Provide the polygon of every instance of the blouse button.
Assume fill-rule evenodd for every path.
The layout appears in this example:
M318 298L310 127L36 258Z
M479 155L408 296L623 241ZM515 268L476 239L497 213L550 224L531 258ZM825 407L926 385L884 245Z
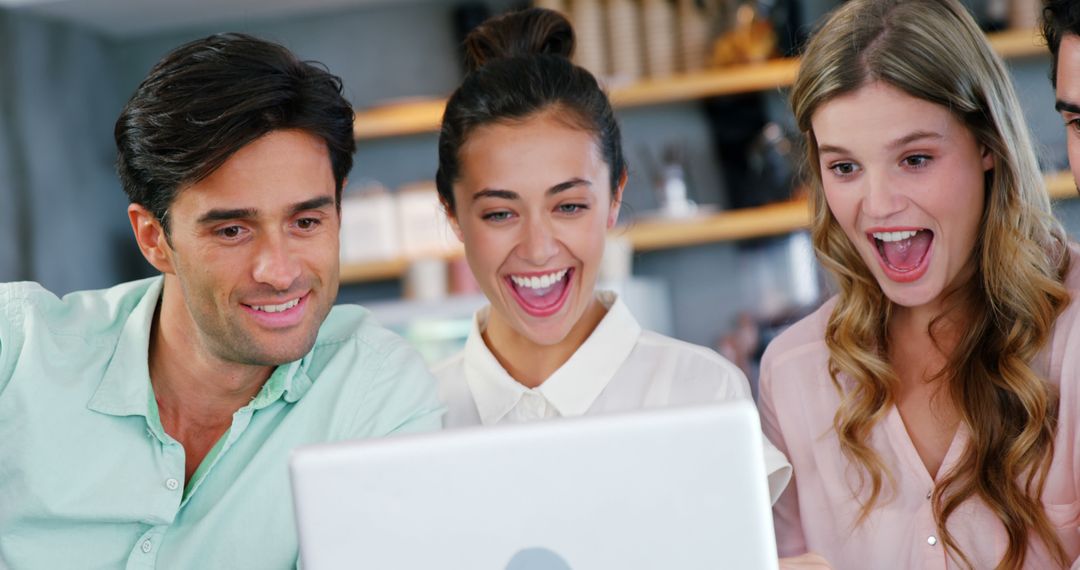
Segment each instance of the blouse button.
M935 536L932 535L928 537L927 542L930 546L934 546L937 544L938 540Z

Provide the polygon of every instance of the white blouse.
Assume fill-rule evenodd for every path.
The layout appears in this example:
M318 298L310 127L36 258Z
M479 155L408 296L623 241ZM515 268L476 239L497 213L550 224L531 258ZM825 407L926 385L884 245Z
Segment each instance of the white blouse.
M612 292L599 292L596 297L609 309L601 322L571 358L535 389L526 388L510 376L487 347L481 335L486 327L490 306L477 311L464 350L432 368L438 383L440 397L448 409L443 424L448 428L475 425L523 422L549 418L626 411L752 398L748 383L740 369L711 350L642 329L623 302ZM784 455L763 436L766 468L772 501L777 499L791 478L791 467Z

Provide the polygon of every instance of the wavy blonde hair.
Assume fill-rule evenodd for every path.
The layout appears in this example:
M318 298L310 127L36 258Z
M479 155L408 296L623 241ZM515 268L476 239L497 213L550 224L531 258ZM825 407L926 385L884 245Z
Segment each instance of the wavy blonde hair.
M948 108L994 157L994 168L986 175L986 200L972 262L976 269L970 281L948 294L948 312L962 312L966 330L938 376L972 437L957 464L933 490L934 517L944 545L967 565L971 564L944 523L966 499L979 498L998 516L1008 533L1008 548L997 568L1022 567L1034 534L1060 563L1066 564L1065 553L1043 509L1041 497L1054 448L1058 400L1055 389L1031 367L1031 361L1047 341L1056 318L1070 300L1062 281L1069 265L1065 234L1053 217L1022 112L1004 66L966 10L955 0L852 0L835 12L809 43L790 96L798 126L805 132L811 176L812 238L819 259L838 281L839 297L826 329L830 374L842 400L833 421L843 454L857 466L868 492L856 524L861 524L882 497L891 474L869 442L871 431L893 404L898 379L888 359L888 324L894 308L827 206L811 118L824 103L878 80L913 96ZM943 314L929 326L931 337Z

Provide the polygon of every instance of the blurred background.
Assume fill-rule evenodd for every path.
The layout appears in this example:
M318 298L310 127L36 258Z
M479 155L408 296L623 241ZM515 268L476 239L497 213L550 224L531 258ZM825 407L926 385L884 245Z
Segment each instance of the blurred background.
M136 249L125 214L126 202L114 172L113 124L123 104L156 60L181 43L218 31L244 31L282 43L305 59L321 61L344 80L347 96L358 110L356 131L359 147L343 207L341 302L366 304L385 322L408 336L431 361L451 353L464 340L471 312L484 303L441 216L434 192L436 133L444 99L463 78L461 40L469 29L489 16L526 5L521 1L395 0L0 0L0 281L34 280L58 294L105 286L153 274ZM612 234L601 274L606 287L619 289L644 325L691 342L717 348L744 367L752 379L761 348L782 326L815 307L830 292L806 236L807 210L799 190L800 144L785 102L801 44L837 0L543 0L536 3L564 11L578 31L577 60L604 81L617 108L631 170L620 227ZM1037 31L1038 0L968 0L968 5L1013 73L1058 214L1073 236L1080 235L1080 200L1066 170L1064 134L1048 79L1049 57Z

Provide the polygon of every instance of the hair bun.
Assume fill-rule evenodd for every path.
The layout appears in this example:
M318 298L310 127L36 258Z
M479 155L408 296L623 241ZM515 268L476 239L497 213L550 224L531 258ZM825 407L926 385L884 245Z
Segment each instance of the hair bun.
M540 8L533 8L502 15L488 20L469 33L465 40L466 64L469 73L493 61L507 58L551 55L568 59L573 55L575 40L573 29L569 21L557 11Z

